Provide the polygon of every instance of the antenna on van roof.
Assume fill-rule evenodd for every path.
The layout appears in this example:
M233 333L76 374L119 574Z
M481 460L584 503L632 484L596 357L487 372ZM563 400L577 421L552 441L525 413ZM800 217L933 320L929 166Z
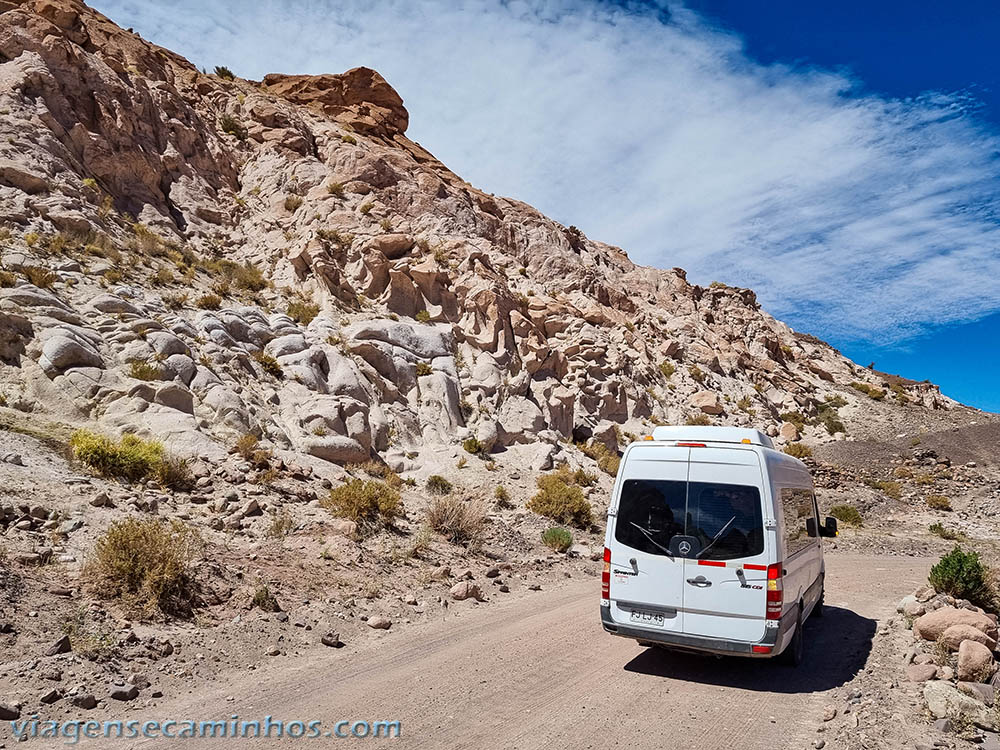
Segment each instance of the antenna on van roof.
M759 430L748 428L721 426L697 426L677 425L655 427L652 432L652 440L659 441L708 442L723 443L748 444L757 445L773 449L774 445L770 437Z

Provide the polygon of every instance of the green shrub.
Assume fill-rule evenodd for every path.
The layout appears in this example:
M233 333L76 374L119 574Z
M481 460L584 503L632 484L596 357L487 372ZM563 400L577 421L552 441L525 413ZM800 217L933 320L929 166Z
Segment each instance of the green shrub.
M188 568L200 552L201 541L196 531L175 520L169 524L157 519L129 518L113 523L97 541L85 569L97 596L107 599L121 599L129 609L148 615L157 610L169 614L189 612L194 602L194 592Z
M16 276L12 273L8 271L0 271L0 287L6 288L14 286L16 282Z
M252 606L265 612L275 612L280 611L280 606L267 584L263 581L259 581L255 588L251 603Z
M559 523L568 523L581 528L588 528L592 522L592 509L579 486L568 481L563 473L556 472L540 476L537 480L538 491L529 501L527 505L529 510L552 519Z
M851 526L860 527L863 523L863 517L854 505L844 504L839 504L834 506L830 510L830 515L842 522Z
M208 310L219 310L222 302L221 297L216 294L204 294L196 300L195 304L197 308Z
M292 301L287 306L286 313L294 320L302 325L307 325L319 314L319 307L318 305L302 301Z
M951 511L952 508L950 500L947 496L934 494L936 495L927 495L926 502L931 509L945 511Z
M337 182L333 182L327 185L327 192L332 195L339 198L343 197L345 193L345 189L343 183Z
M452 483L440 475L431 475L427 480L425 486L430 493L437 495L447 495L452 491L453 487Z
M784 447L783 451L787 454L800 459L807 457L811 457L813 454L812 448L805 444L798 442L793 442Z
M472 502L449 496L440 496L434 500L427 512L427 521L430 527L444 536L452 543L461 544L475 544L481 540L486 521L486 511L481 502Z
M224 66L215 66L214 71L216 76L228 80L233 80L235 77L234 73L228 67Z
M418 362L416 365L416 375L420 377L432 374L432 369L431 365L425 362Z
M430 323L431 319L430 313L425 309L417 312L415 318L418 322L425 323Z
M687 418L686 425L691 426L707 426L712 424L711 420L708 415L701 413L697 413Z
M356 479L331 490L327 498L320 501L321 506L331 511L334 515L354 521L358 524L359 532L371 533L383 528L392 527L396 519L404 514L399 492L382 481Z
M754 410L752 407L752 399L748 396L744 396L738 400L736 404L737 408L746 413L752 416L754 415Z
M131 360L129 364L129 376L136 379L147 381L153 381L158 379L160 374L158 368L146 362L139 360Z
M504 486L498 485L495 490L494 495L497 501L497 505L502 509L514 507L514 505L509 493Z
M348 144L353 145L357 145L357 140L352 136L348 134L342 134L341 137L341 141Z
M360 213L363 215L368 215L374 207L373 203L369 201L362 204L359 208Z
M700 384L704 383L705 377L705 373L696 365L691 365L688 369L689 374L696 382Z
M159 464L164 460L165 453L161 443L154 441L146 441L132 434L125 434L120 441L116 442L109 438L86 430L79 430L71 437L70 444L76 459L87 465L96 473L104 477L125 479L133 482L153 477Z
M933 534L938 536L946 540L957 541L961 541L966 539L965 535L958 531L944 527L940 522L935 522L929 526L929 531Z
M596 461L599 469L612 476L616 476L620 463L620 457L614 452L607 448L607 446L599 441L592 440L586 444L578 444L578 448L586 455Z
M664 360L659 364L659 370L664 377L669 380L675 372L675 366L670 361Z
M965 599L985 609L992 609L995 605L995 596L990 577L990 572L986 565L982 563L976 552L966 552L957 544L952 550L941 558L939 562L932 567L929 577L930 584L937 592L947 594L957 598Z
M233 136L242 141L247 139L249 134L247 129L237 118L227 113L219 117L219 126L222 131Z
M295 212L302 205L303 201L302 197L295 194L287 195L284 202L284 209L290 212Z
M275 357L262 351L254 353L252 356L261 366L264 371L274 377L279 379L283 377L283 370L280 364Z
M566 552L572 545L573 538L571 533L566 529L559 527L550 527L542 533L542 542L551 549L557 552Z
M470 437L462 442L463 449L470 454L477 455L485 452L485 446L475 437Z

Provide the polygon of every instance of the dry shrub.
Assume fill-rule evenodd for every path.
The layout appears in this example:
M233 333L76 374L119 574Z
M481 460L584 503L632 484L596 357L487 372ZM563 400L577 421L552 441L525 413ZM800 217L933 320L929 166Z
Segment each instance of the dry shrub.
M447 495L452 491L453 487L452 483L440 475L431 475L426 482L426 487L429 492L436 495Z
M598 468L611 476L616 476L620 463L620 458L617 453L612 451L604 444L598 441L592 440L586 444L578 444L578 447L583 453L597 462Z
M328 497L320 501L320 505L339 517L346 518L356 522L361 533L373 533L381 529L393 526L396 519L403 515L403 509L400 493L382 481L372 480L354 480L331 490Z
M194 602L194 591L190 575L190 564L201 552L201 540L196 531L177 521L169 523L156 519L129 518L115 523L96 541L92 556L85 568L97 596L106 599L119 599L130 609L147 616L157 611L167 614L189 614Z
M926 502L931 509L945 511L951 511L952 509L950 499L944 495L927 495Z
M307 325L319 314L319 307L318 305L302 301L293 301L288 304L286 311L291 318L302 325Z
M253 357L266 373L278 379L283 378L283 371L282 367L275 357L265 352L261 351L253 353Z
M552 519L560 523L568 523L581 528L589 527L593 520L591 507L578 485L567 480L567 472L557 471L538 477L537 484L539 490L529 501L527 505L529 510Z
M442 496L435 499L427 512L427 521L431 528L445 536L451 543L477 545L481 540L486 521L486 508L480 501L467 501L451 496Z
M811 447L805 444L798 442L792 442L783 449L785 453L799 459L812 456L813 452Z

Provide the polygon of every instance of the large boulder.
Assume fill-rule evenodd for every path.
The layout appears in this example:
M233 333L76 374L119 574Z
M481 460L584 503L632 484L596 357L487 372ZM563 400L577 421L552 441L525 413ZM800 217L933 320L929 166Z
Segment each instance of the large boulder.
M724 410L717 393L710 391L700 391L691 395L688 400L689 406L699 409L705 414L716 415L722 414Z
M957 675L959 680L971 682L984 682L991 677L996 668L991 649L975 640L963 640L959 646L958 653Z
M950 627L957 624L966 624L975 627L996 641L998 633L996 623L986 615L975 611L945 606L923 615L914 621L913 628L914 634L925 640L935 641Z
M977 628L967 624L961 623L948 627L937 641L952 651L958 651L961 644L967 640L975 641L992 651L997 645L997 641Z
M790 422L783 422L779 430L779 434L781 438L787 441L795 441L799 439L799 431L796 425Z
M104 367L101 355L92 347L78 339L57 334L50 337L43 346L39 363L46 375L52 377L67 369L74 367Z

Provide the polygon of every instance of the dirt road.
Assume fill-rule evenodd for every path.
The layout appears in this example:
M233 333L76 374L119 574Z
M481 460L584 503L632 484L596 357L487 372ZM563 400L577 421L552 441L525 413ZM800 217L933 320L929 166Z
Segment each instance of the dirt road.
M868 659L877 620L890 614L892 604L925 578L929 560L830 554L828 558L827 616L807 624L806 662L797 671L769 663L672 654L604 634L598 619L598 579L573 580L556 590L479 607L456 605L446 620L390 631L354 648L316 650L306 657L238 676L231 684L131 712L136 719L260 719L323 721L321 732L332 731L339 720L400 720L401 738L362 741L360 746L410 748L544 748L556 745L575 748L808 748L814 740L827 693L849 681ZM82 740L81 746L161 748L266 748L301 744L285 739L134 740L130 741ZM339 743L335 737L307 741L306 747Z

